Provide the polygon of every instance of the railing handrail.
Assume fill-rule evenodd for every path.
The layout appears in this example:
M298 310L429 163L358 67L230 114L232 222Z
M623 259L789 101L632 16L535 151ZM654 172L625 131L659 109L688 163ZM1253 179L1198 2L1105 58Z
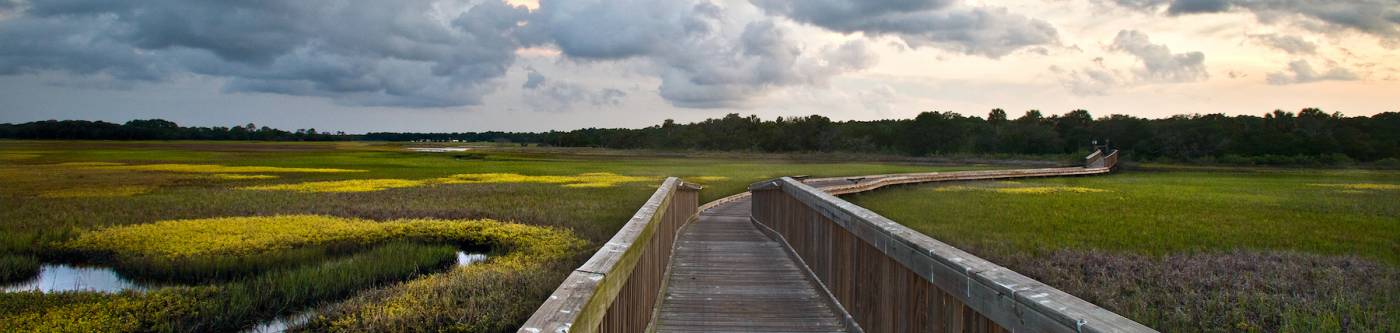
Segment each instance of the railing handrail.
M882 252L924 279L944 290L997 324L1014 331L1082 332L1155 332L1155 330L1040 282L946 244L820 189L788 177L751 187L756 190L781 190Z
M643 248L652 240L654 225L664 216L676 190L699 190L699 186L683 182L677 177L668 177L649 199L618 232L581 266L573 271L518 331L531 333L546 332L590 332L596 329L637 263Z
M1086 161L1091 161L1103 154L1102 150L1095 150L1094 152L1087 156L1085 157Z

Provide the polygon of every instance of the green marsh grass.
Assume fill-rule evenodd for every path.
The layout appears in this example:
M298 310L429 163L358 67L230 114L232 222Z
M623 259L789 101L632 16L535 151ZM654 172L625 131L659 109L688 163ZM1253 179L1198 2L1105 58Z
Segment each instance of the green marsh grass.
M20 282L25 280L39 273L40 267L40 262L36 257L24 255L0 255L0 284Z
M329 310L312 321L312 327L329 330L501 331L520 325L566 275L627 221L666 176L679 176L705 185L701 202L741 192L752 182L787 175L835 176L970 169L980 167L776 158L766 155L662 153L585 149L556 149L480 147L465 153L422 153L405 151L403 144L363 143L20 141L0 140L0 154L24 157L0 160L0 255L112 265L120 272L137 278L199 285L137 296L103 298L115 308L133 308L172 318L212 318L216 312L185 314L187 297L170 294L197 294L200 299L226 296L228 289L214 287L282 271L343 260L379 243L336 249L335 245L309 245L263 253L259 259L219 254L200 259L167 260L117 251L76 251L62 246L96 230L174 220L287 215L310 215L380 221L411 219L492 220L546 227L572 236L504 230L485 244L494 253L487 263L425 275L406 281L363 288L343 301L329 298L315 306ZM546 182L475 181L353 192L248 191L240 187L381 179L441 179L464 174L516 175ZM45 198L43 192L118 186L149 186L151 191L132 195L73 198ZM554 180L588 174L613 175L629 181L609 182L608 186L574 186ZM274 177L231 177L218 175L259 175L285 168L363 170L355 172L277 172ZM143 317L129 321L138 330L160 330L166 321ZM72 295L26 295L36 304L50 304ZM144 165L216 165L192 173L190 167L130 167ZM533 243L556 243L563 239L564 248L538 249ZM142 307L165 303L159 311Z
M1400 182L1400 171L1248 169L1208 169L1136 170L1105 176L1019 180L1015 182L970 182L904 187L848 196L849 200L924 233L1164 331L1360 331L1385 332L1400 329L1400 237L1400 192L1391 188Z

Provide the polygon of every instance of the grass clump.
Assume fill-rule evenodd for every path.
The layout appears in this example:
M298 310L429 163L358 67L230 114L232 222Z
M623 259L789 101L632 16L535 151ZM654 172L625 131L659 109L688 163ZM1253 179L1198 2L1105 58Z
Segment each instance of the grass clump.
M186 318L198 315L202 300L212 296L218 291L214 288L167 288L145 293L131 291L114 294L83 292L46 293L34 291L0 293L0 323L4 323L6 332L172 332L181 331L179 326L169 319L176 318Z
M0 284L13 283L26 280L38 274L40 269L40 263L38 259L32 256L0 254Z
M68 188L43 191L38 195L42 198L81 198L104 197L127 197L151 192L156 187L141 185L123 185L119 186L109 186Z

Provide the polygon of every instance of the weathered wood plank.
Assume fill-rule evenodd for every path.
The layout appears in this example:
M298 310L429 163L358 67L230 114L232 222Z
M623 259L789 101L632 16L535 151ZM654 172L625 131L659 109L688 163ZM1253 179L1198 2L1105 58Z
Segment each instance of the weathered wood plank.
M750 201L748 196L713 206L683 231L677 241L673 256L670 277L661 305L655 328L657 332L849 332L841 314L820 288L804 272L801 264L789 256L781 244L761 233L750 221Z

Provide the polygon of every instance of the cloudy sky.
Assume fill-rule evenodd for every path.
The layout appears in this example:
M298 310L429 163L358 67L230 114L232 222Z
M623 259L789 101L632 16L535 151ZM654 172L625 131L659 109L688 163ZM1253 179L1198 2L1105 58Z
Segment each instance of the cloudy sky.
M1190 113L1261 114L1270 110L1318 107L1355 116L1400 110L1400 0L537 0L300 0L296 1L178 0L0 0L0 122L64 119L123 121L135 118L164 118L188 125L223 126L252 122L282 128L363 131L534 130L648 126L669 118L687 122L736 112L764 117L819 114L839 120L905 118L929 109L979 115L1000 106L1015 116L1030 108L1056 114L1083 107L1098 116L1114 113L1153 117Z

